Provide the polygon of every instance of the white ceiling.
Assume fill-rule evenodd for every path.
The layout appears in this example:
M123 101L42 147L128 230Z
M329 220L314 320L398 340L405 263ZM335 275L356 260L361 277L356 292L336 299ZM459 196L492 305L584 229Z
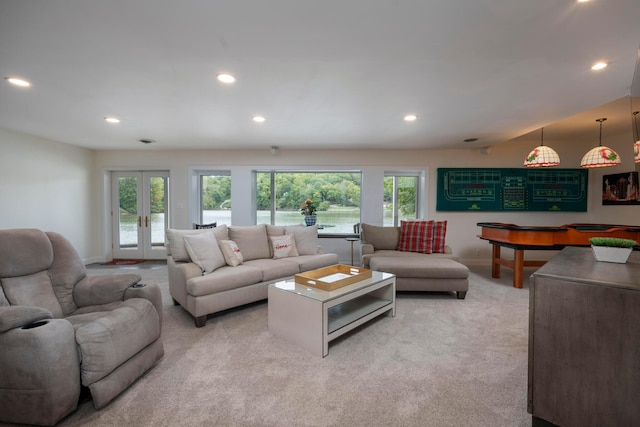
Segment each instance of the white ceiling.
M0 76L20 76L34 83L30 89L20 89L0 81L0 127L94 149L141 149L141 137L158 141L147 149L246 148L411 148L470 147L462 139L476 137L476 146L489 146L506 141L629 95L640 44L640 0L592 0L588 4L569 0L237 0L227 1L177 0L0 0ZM236 84L227 87L214 80L218 72L230 72L238 78ZM604 71L594 72L589 67L599 59L610 63ZM593 129L596 116L570 126ZM108 115L118 116L123 122L111 126L102 119ZM409 112L420 116L415 123L406 123L401 119ZM258 125L250 119L258 113L268 120Z

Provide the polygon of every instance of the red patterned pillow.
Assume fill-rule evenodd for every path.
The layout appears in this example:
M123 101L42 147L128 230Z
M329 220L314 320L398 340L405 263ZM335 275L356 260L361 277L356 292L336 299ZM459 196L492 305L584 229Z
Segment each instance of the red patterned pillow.
M416 252L428 254L432 252L433 230L433 221L401 221L400 240L399 238L398 250L401 251Z
M431 249L432 253L445 253L445 243L447 224L447 220L443 221L438 221L434 222L433 240L432 242Z

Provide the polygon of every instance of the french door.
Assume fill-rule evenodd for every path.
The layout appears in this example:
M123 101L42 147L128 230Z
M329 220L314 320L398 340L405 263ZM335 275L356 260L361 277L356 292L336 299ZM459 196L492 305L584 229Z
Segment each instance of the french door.
M165 239L165 231L168 227L168 195L169 171L113 171L112 176L112 187L113 255L114 259L162 259L166 258Z

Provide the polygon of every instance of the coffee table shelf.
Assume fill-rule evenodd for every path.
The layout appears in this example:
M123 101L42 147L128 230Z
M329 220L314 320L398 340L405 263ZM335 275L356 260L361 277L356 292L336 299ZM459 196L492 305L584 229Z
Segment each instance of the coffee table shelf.
M372 277L331 291L326 291L297 283L292 280L277 282L270 285L268 291L268 320L270 333L294 343L321 357L327 356L329 342L380 315L395 316L395 275L382 272L372 271Z
M357 298L332 307L328 311L328 331L330 334L341 328L350 324L394 302L390 300L379 298L366 294Z

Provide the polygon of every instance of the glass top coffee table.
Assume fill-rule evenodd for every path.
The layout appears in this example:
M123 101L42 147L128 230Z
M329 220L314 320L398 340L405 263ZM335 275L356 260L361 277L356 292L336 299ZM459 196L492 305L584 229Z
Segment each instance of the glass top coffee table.
M268 291L268 324L271 333L306 349L314 354L323 357L328 354L328 343L332 340L380 315L395 316L395 275L374 270L371 277L331 291L326 291L297 283L293 279L270 284Z

